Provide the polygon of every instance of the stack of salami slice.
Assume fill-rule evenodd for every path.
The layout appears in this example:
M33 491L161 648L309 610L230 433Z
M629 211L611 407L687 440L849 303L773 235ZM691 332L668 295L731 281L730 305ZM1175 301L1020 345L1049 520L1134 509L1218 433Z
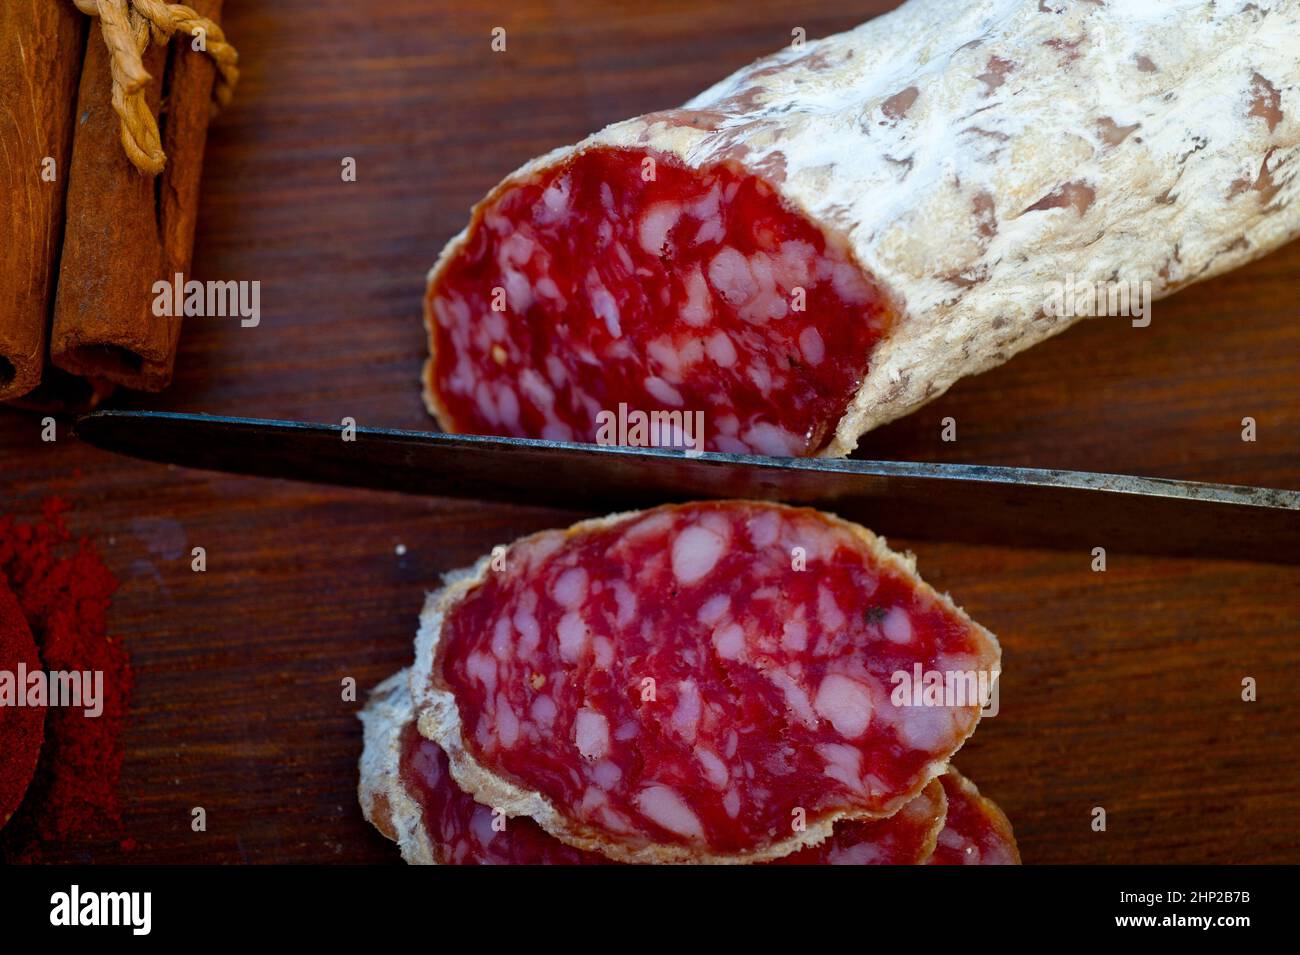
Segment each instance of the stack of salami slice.
M1001 663L996 638L920 579L910 558L891 551L869 531L825 513L767 503L733 501L675 505L603 518L527 537L454 575L426 602L412 665L376 687L365 710L360 799L368 819L400 846L406 861L443 864L759 863L824 864L1017 863L1018 851L1006 817L948 762L974 730Z

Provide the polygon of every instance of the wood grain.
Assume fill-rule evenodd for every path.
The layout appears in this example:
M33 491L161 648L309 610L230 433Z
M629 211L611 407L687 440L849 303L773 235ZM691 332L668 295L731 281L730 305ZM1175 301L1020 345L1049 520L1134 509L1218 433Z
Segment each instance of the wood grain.
M628 115L677 103L805 27L811 37L846 28L888 3L500 3L485 11L425 0L233 3L224 18L245 72L234 103L210 133L194 277L261 280L263 322L253 330L225 318L187 321L174 386L161 396L115 398L117 405L427 427L418 392L422 277L442 243L463 225L470 203L522 160ZM0 410L0 508L34 514L43 495L66 494L79 503L72 524L96 540L123 581L112 620L140 670L123 787L133 853L114 844L49 849L49 858L181 862L293 861L396 862L396 851L362 821L355 799L359 704L340 700L340 681L351 676L365 689L407 663L423 591L497 542L573 519L573 514L330 489L161 468L98 454L67 436L43 445L36 418ZM1106 573L1090 571L1090 539L1065 552L916 542L922 572L1000 636L1006 656L1000 715L986 722L956 762L1013 820L1026 862L1300 862L1293 818L1300 796L1300 705L1293 688L1300 657L1300 567L1110 556ZM1300 488L1300 245L1251 266L1157 304L1146 330L1113 320L1090 321L955 389L919 413L866 437L861 455L1101 470ZM191 573L189 549L207 548L208 572ZM209 831L191 833L189 810L207 808ZM490 53L492 26L507 27L507 52ZM1240 680L1258 680L1259 703L1240 702ZM957 419L958 441L940 442L940 420ZM1108 809L1107 832L1090 830L1092 807ZM358 182L342 182L340 161L357 159ZM1258 421L1258 441L1241 441L1242 417Z

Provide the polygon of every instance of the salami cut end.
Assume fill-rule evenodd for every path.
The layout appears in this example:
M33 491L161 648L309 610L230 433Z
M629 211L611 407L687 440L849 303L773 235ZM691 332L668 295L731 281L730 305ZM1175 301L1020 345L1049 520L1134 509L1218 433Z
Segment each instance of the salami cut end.
M623 861L763 861L827 839L836 820L888 818L917 797L974 729L980 713L979 687L996 679L1000 656L995 639L917 577L913 567L864 529L816 511L755 502L706 502L619 515L523 539L444 591L426 614L413 682L422 733L445 748L456 781L481 801L532 816L557 839Z
M431 277L427 306L431 351L426 384L430 404L448 430L547 439L689 446L701 450L807 456L824 447L866 374L868 358L889 321L885 298L845 247L781 198L765 180L727 161L694 168L667 154L595 146L505 183L477 207L464 239L454 243Z
M929 864L942 865L1019 865L1021 860L1010 822L998 806L980 793L974 784L951 767L941 780L947 799L947 817Z

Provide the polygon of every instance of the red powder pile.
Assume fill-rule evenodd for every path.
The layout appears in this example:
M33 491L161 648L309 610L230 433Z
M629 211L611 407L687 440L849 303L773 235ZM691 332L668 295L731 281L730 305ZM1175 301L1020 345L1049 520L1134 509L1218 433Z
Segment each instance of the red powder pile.
M0 709L0 827L4 826L20 804L35 771L42 743L45 712L45 707L2 705ZM0 670L17 676L24 666L29 671L41 667L36 647L24 615L4 579L0 576Z
M21 806L3 833L6 846L13 854L30 855L37 840L80 841L113 836L120 825L120 808L116 791L124 755L121 738L133 681L129 657L124 647L107 635L107 612L117 583L89 541L73 539L61 517L69 505L54 497L43 504L41 521L20 524L10 516L0 515L0 583L7 582L32 631L45 671L103 671L103 709L99 717L88 717L82 708L50 707L46 712L45 739L34 779Z

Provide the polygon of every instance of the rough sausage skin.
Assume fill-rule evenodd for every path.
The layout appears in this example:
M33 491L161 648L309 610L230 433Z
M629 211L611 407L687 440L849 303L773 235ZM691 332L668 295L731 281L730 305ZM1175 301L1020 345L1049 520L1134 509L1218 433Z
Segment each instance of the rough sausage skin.
M527 816L505 820L461 790L451 775L447 757L439 745L419 735L410 698L406 670L377 687L361 716L367 731L361 766L361 803L368 819L389 838L398 842L405 858L412 863L451 865L591 865L612 863L602 855L574 848L549 835ZM871 821L840 821L830 839L767 864L810 865L924 864L932 854L946 815L946 799L942 784L936 779L891 818Z
M422 734L444 746L459 784L481 801L532 817L562 841L624 861L762 861L826 839L835 820L889 817L937 776L979 720L979 700L950 698L931 706L901 706L892 697L898 673L996 677L1001 658L995 639L916 577L914 568L862 528L815 511L754 502L707 502L621 515L523 539L441 593L421 628L413 683Z
M1045 309L1053 284L1149 281L1153 299L1250 261L1300 234L1300 62L1293 47L1300 28L1298 0L1179 0L1106 4L1057 0L913 0L853 30L781 52L738 71L681 107L625 121L525 165L492 191L430 272L425 312L432 354L425 373L425 401L445 428L542 437L545 432L589 437L595 405L611 413L622 399L639 411L698 410L706 413L707 447L840 456L851 451L862 433L931 401L963 376L989 369L1080 319ZM819 310L772 317L735 342L736 317L722 300L777 300L790 290L753 256L724 258L715 281L673 226L722 234L718 250L759 240L737 205L682 220L662 207L662 187L623 190L608 208L588 197L571 207L556 186L576 163L593 163L605 179L627 184L647 157L672 170L670 201L699 196L724 166L756 192L763 183L780 201L788 229L825 238L797 257L810 269L821 255L851 263L871 301L840 295L838 333L850 354L825 341ZM782 367L811 327L824 337L825 367ZM504 314L483 310L495 280L507 294ZM590 244L607 222L611 239L604 268ZM577 269L561 266L581 235ZM612 362L598 350L612 345L629 351ZM594 336L598 348L583 354L582 336ZM559 209L559 226L536 225Z
M951 767L940 780L946 794L948 811L944 826L938 837L933 855L929 858L929 865L1019 865L1021 860L1011 825L1005 815L997 805L982 795L974 784Z

